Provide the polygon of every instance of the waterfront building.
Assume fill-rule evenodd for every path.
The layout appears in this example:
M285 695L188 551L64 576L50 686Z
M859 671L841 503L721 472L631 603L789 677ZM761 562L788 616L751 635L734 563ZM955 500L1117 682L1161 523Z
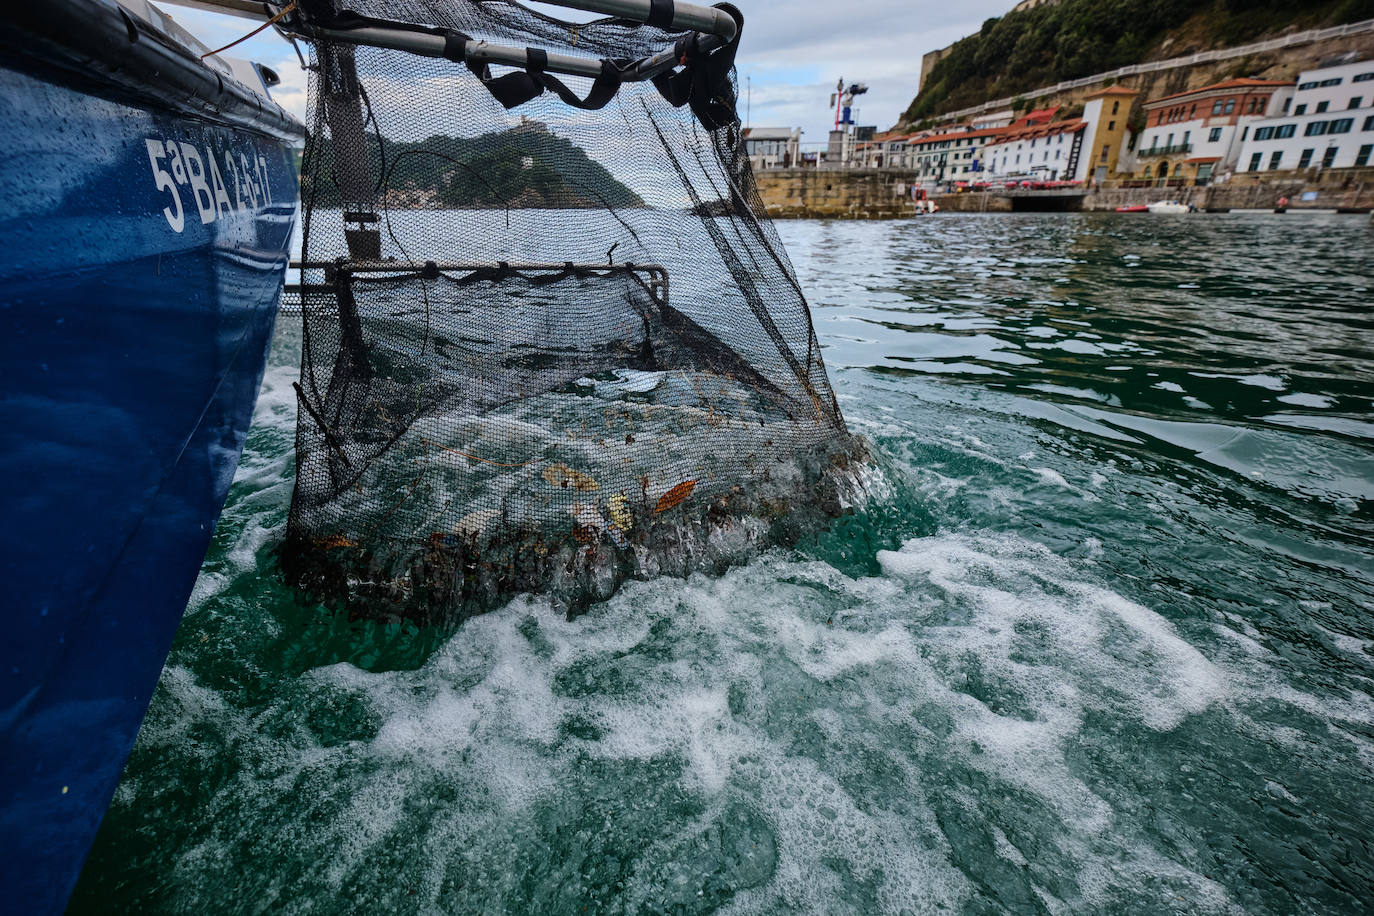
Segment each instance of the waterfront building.
M1364 167L1374 165L1374 60L1364 60L1300 73L1295 90L1277 112L1250 125L1250 132L1243 142L1236 168L1237 172L1265 172L1322 168Z
M1235 168L1244 142L1255 123L1281 113L1284 106L1292 97L1293 82L1245 78L1236 78L1145 102L1146 123L1135 149L1135 171L1139 178L1162 180L1172 179L1205 184L1216 174Z
M1086 128L1083 137L1084 147L1070 180L1090 180L1098 185L1121 169L1123 153L1127 155L1132 135L1129 126L1130 115L1138 90L1113 85L1088 94L1084 98L1084 110L1081 116Z
M744 129L746 152L755 171L772 168L784 168L800 165L800 140L802 132L800 128L784 128L753 127Z
M907 152L904 158L904 167L918 170L920 180L934 182L957 180L975 180L984 172L983 155L986 145L1000 137L1005 129L999 128L977 130L966 126L920 136L909 137L906 141Z
M970 124L973 129L977 130L1008 127L1016 120L1015 113L1011 108L978 115L971 119Z
M993 180L1028 179L1048 181L1061 180L1073 180L1081 154L1083 135L1087 126L1082 118L1038 124L1015 126L1001 131L999 136L987 144L984 154L988 176Z
M908 141L915 135L889 131L874 135L871 139L856 144L851 166L864 168L909 168L909 151Z

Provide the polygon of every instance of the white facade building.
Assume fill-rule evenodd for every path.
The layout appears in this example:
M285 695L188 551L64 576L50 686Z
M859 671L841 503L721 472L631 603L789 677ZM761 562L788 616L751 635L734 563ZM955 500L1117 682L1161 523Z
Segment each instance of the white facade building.
M1080 119L1009 130L995 142L988 145L985 153L989 180L999 181L1011 179L1058 180L1075 180L1086 125Z
M1000 111L987 113L974 117L971 121L971 126L976 130L1000 128L1009 126L1016 118L1016 113L1011 108Z
M747 154L754 170L800 166L800 140L802 132L800 128L747 128L744 133Z
M1241 156L1242 146L1257 123L1281 112L1291 99L1293 84L1283 81L1237 78L1150 101L1145 104L1146 124L1136 145L1135 158L1143 178L1184 179L1205 183L1215 174L1235 167Z
M1374 59L1300 73L1295 93L1282 110L1253 124L1240 152L1237 172L1276 171L1315 168L1342 168L1374 165Z
M964 128L934 134L909 138L907 144L906 167L916 169L922 181L969 181L981 178L984 170L983 159L985 146L1003 132L999 129L978 130Z

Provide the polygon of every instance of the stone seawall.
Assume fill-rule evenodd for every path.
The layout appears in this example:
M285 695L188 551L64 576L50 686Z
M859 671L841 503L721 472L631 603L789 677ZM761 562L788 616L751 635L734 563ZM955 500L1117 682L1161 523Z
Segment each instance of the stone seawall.
M996 191L953 194L933 198L943 213L1008 212L1014 210L1071 210L1111 212L1122 206L1135 206L1172 198L1205 209L1273 208L1280 198L1288 198L1290 209L1374 209L1374 168L1314 170L1299 174L1284 172L1282 178L1253 178L1242 172L1225 183L1204 187L1097 188L1081 196L1058 197L1023 194L1015 200ZM911 195L911 186L919 183L919 174L910 170L880 169L827 170L823 169L776 169L755 172L755 182L769 217L776 219L893 219L919 214ZM1315 200L1302 200L1304 194L1316 193Z
M1166 199L1176 199L1205 210L1273 208L1281 198L1287 198L1289 210L1314 209L1341 209L1364 210L1374 209L1374 169L1350 169L1314 170L1302 174L1284 173L1284 177L1251 178L1243 173L1224 183L1203 187L1165 188L1122 188L1097 190L1082 198L1081 210L1114 211L1117 207L1139 205ZM1302 200L1304 194L1316 196L1310 200Z
M755 173L755 182L768 214L771 218L799 218L888 219L916 215L917 209L909 188L919 180L916 171L892 169L860 169L842 170L795 168L762 170Z
M936 197L935 201L942 212L1010 212L1013 208L1010 198L983 192L970 192Z
M1273 209L1281 198L1288 198L1288 210L1329 209L1364 211L1374 210L1374 168L1350 169L1313 170L1302 174L1285 173L1283 178L1252 178L1242 173L1225 183L1204 187L1162 187L1097 189L1070 199L1024 194L1014 200L995 191L946 195L934 198L942 212L1006 212L1012 210L1066 210L1113 212L1119 207L1144 205L1161 200L1177 200L1195 205L1199 210ZM1312 200L1302 200L1304 194L1316 194Z

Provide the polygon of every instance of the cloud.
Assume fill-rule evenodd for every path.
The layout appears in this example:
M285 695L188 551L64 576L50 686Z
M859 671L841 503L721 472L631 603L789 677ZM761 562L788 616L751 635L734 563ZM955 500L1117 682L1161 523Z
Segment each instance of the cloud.
M883 129L892 126L917 93L921 56L978 30L985 19L1006 13L1012 0L968 0L957 4L895 0L863 0L846 4L813 0L761 0L740 4L746 19L737 62L743 91L746 76L752 76L752 123L761 126L801 126L805 131L804 141L820 144L833 123L833 112L826 104L838 78L868 83L870 92L858 98L857 121ZM787 91L772 96L772 89L784 86Z
M287 58L283 58L274 63L267 64L281 77L281 83L269 90L274 101L289 113L304 123L306 119L308 88L308 75L300 66L299 61L294 54Z
M848 3L823 0L735 0L746 17L737 63L743 94L750 76L750 119L753 125L803 127L807 142L821 144L833 121L833 110L826 107L837 78L868 83L871 91L858 99L858 121L885 129L893 124L917 92L921 56L978 30L985 19L1006 14L1015 0L965 0L959 3L941 3L934 0L853 0ZM284 108L303 117L305 74L279 37L268 31L233 48L233 55L269 63L284 79L273 95ZM247 20L181 8L171 10L174 17L213 48L229 42L255 27ZM544 6L542 11L574 21L595 18L590 14Z

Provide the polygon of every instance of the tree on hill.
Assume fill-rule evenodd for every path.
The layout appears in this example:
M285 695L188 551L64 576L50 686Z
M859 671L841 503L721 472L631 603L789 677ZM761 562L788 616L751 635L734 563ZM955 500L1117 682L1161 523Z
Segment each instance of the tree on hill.
M576 208L644 206L642 199L576 145L536 125L463 138L439 134L420 141L393 141L370 133L368 147L372 174L376 176L378 192L426 195L432 204L460 208L531 207ZM341 198L334 176L334 147L329 138L310 145L302 170L302 198L323 206L337 205Z
M979 32L955 43L947 56L937 62L901 121L909 123L997 98L1141 62L1169 35L1185 33L1184 24L1192 22L1219 47L1243 43L1290 26L1311 27L1374 18L1374 0L1328 0L1297 5L1288 0L1106 0L1063 0L985 21Z

